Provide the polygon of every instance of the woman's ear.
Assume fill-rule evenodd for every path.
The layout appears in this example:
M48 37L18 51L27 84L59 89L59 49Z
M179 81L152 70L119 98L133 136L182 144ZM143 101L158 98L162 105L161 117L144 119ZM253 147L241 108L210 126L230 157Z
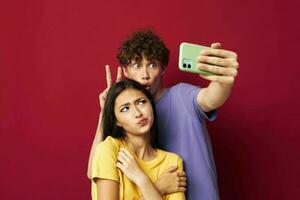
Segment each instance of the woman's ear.
M118 127L122 127L122 125L118 122L116 122L116 124Z

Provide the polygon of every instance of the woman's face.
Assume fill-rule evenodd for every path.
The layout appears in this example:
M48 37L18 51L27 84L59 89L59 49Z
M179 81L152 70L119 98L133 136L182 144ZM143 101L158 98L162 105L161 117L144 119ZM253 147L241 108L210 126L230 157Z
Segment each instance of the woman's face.
M147 97L147 96L140 91L132 88L128 88L121 92L117 98L116 97L114 109L117 125L123 128L127 136L129 133L130 135L139 136L148 134L153 123L154 118L153 115L153 111L150 100Z

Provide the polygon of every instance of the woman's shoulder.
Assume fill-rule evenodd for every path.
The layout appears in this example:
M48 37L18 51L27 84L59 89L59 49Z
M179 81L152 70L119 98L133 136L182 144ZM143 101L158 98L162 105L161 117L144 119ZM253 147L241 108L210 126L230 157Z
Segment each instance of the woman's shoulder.
M105 140L99 143L96 148L98 149L96 150L109 150L117 152L119 150L121 142L121 140L117 138L114 138L110 136L108 136Z
M158 150L158 154L160 154L160 156L169 161L173 161L178 163L181 162L182 162L182 158L177 154L172 152L170 152L160 149L156 149Z

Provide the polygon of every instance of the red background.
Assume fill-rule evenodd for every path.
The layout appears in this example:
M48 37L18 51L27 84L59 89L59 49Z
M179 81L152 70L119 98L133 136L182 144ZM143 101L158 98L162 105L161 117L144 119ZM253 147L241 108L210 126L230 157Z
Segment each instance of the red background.
M237 0L223 1L219 0L211 1L166 1L158 0L146 1L52 0L10 1L1 0L0 5L0 96L0 161L0 199L90 199L90 184L86 177L86 169L90 147L95 133L99 111L98 94L106 87L104 65L111 64L115 68L117 64L116 55L121 40L134 30L145 27L153 27L162 37L172 52L164 83L166 87L181 81L205 86L208 84L195 75L180 72L177 68L178 46L182 40L207 45L216 41L221 42L224 48L233 50L239 53L240 70L231 97L221 109L217 120L209 125L218 173L220 194L223 200L283 199L299 199L300 140L298 127L299 113L299 28L298 15L299 3L288 1L241 1Z

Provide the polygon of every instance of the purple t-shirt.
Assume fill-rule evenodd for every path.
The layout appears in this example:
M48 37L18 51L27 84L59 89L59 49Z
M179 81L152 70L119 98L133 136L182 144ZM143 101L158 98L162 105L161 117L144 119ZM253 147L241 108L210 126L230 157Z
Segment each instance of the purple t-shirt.
M217 177L210 139L205 123L205 119L212 120L216 119L216 112L214 111L206 113L197 105L197 95L201 88L188 84L180 83L168 89L156 103L156 108L158 117L159 137L160 148L172 152L176 153L182 157L184 161L184 166L187 177L187 189L186 196L188 200L218 200L219 198L217 182Z

